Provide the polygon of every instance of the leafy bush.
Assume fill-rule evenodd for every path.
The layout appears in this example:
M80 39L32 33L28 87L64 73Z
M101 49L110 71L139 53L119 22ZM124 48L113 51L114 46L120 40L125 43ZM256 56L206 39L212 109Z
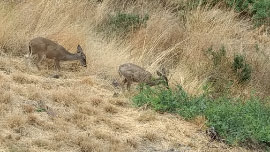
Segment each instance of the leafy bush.
M268 0L226 0L226 2L230 8L235 6L236 11L240 12L243 14L247 14L251 16L256 26L259 26L263 24L270 25L270 1Z
M208 104L208 108L206 109L205 114L208 120L207 125L215 128L216 132L222 137L225 138L226 142L230 144L245 143L261 143L270 142L270 120L269 116L270 112L270 109L266 107L258 100L254 98L247 101L244 104L239 102L235 102L230 99L221 98L221 100L213 102L210 104Z
M146 25L146 23L149 18L149 16L148 15L142 16L136 14L126 13L117 13L116 15L110 16L105 25L106 26L102 28L110 32L118 34L126 34L131 31L134 31L139 28Z
M200 114L205 106L204 106L202 102L204 100L199 100L191 98L188 95L182 88L181 86L178 86L177 90L174 91L170 89L162 89L164 88L153 89L147 86L142 89L144 90L140 92L140 93L133 98L133 102L138 106L141 106L145 104L149 105L149 106L158 111L162 112L166 112L177 113L183 116L184 118L189 119L194 117L195 116ZM199 106L197 105L201 105L201 107Z
M208 74L206 84L208 88L208 95L212 97L213 98L218 98L221 96L228 96L236 93L232 86L237 85L244 85L249 82L250 78L251 80L252 70L251 66L246 60L245 56L241 55L235 55L233 59L230 59L232 58L226 56L226 50L224 46L223 46L219 49L215 50L211 47L206 50L204 55L208 58L209 65L207 71Z
M251 98L246 101L239 99L238 100L226 97L221 97L217 99L211 99L205 94L198 96L190 96L183 90L180 85L176 90L160 88L155 88L145 87L140 93L133 97L133 101L136 105L141 106L145 104L158 111L165 112L176 113L180 115L186 119L191 119L202 115L206 117L207 119L206 125L209 127L213 127L218 134L220 138L222 138L229 144L233 145L249 143L254 144L270 144L270 108L263 104L263 100L255 98Z
M232 64L230 60L231 59L226 56L226 50L224 46L217 50L212 49L212 47L209 48L205 53L206 56L209 60L209 62L212 62L212 66L209 66L208 68L209 72L208 80L207 78L206 84L208 88L208 93L214 98L216 98L220 96L223 96L230 93L231 91L231 87L234 80L234 77L232 77L233 74L231 70L231 64Z
M259 0L255 2L252 9L254 15L253 18L256 25L258 26L263 24L270 25L270 1L268 0Z
M249 7L254 4L255 0L227 0L225 1L228 6L232 8L233 7L235 7L235 10L239 12L245 11L243 12L248 13L250 13Z
M239 68L240 69L244 67L244 56L240 55L236 55L234 58L233 66L233 70L236 72Z
M234 58L233 67L234 72L237 73L237 74L239 78L240 82L244 82L250 79L251 77L251 67L246 61L244 56L240 55L236 55Z
M211 8L217 5L224 4L220 6L224 6L228 8L234 8L238 13L239 11L242 15L246 15L251 16L256 26L259 26L263 24L270 25L270 1L268 0L191 0L193 1L188 1L188 8L191 9L198 7L200 4L209 6Z

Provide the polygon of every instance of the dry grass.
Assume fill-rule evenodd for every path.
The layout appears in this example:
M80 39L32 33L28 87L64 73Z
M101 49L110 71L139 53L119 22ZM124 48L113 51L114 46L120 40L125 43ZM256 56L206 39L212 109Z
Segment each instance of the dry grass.
M116 114L118 111L119 110L115 107L111 105L108 105L104 107L104 111L111 114Z
M152 147L157 147L157 149L164 150L170 147L181 149L181 147L177 147L175 143L181 143L187 146L190 144L195 146L190 149L194 150L203 149L209 151L214 150L210 147L207 148L208 138L197 131L199 128L182 120L175 116L170 116L162 115L148 111L139 111L133 108L127 98L123 97L112 98L113 91L107 90L100 88L101 84L85 85L80 82L86 76L79 76L75 73L67 71L68 79L61 78L59 79L47 78L44 76L36 76L27 70L24 74L32 83L26 83L22 84L12 80L14 77L3 73L2 78L8 80L10 84L9 92L13 99L1 104L1 117L0 126L1 138L0 142L3 149L29 151L36 149L43 151L74 151L78 150L83 151L143 151L151 149L145 144L145 140L151 143ZM52 116L41 108L45 107L46 111L46 106L50 107L57 115ZM105 79L92 78L106 86L109 85ZM50 84L54 89L44 89L44 84ZM38 92L42 98L34 95ZM183 130L189 133L189 136L183 133ZM32 81L31 78L39 80L38 82ZM20 60L16 56L13 60ZM219 143L218 146L223 147L224 145ZM196 137L197 141L191 140ZM35 89L30 89L34 86Z
M112 99L108 101L110 102L110 103L114 105L122 107L126 107L128 104L125 100L117 99Z
M65 92L63 88L63 90L52 90L51 92L52 96L52 100L55 102L61 103L65 105L65 106L69 106L73 103L77 103L77 104L86 102L84 98L83 100L83 96L80 95L80 93L74 90L73 91L69 90L65 90Z
M48 149L46 148L50 146L49 145L53 144L46 140L36 139L38 140L34 140L32 144L38 147L42 147L46 149Z
M99 112L94 108L90 105L86 103L82 104L80 104L78 108L80 113L82 113L90 116L93 115L97 115Z
M156 116L155 115L157 114L152 111L146 111L142 113L138 116L137 120L140 122L147 122L156 120Z
M102 139L101 140L107 141L113 144L118 144L121 142L117 139L115 139L115 138L110 132L106 132L103 130L99 130L101 131L97 130L94 132L94 136L98 139Z
M30 78L26 76L21 73L17 73L13 75L13 81L14 81L21 84L36 84L38 81L32 78Z
M97 107L98 106L103 102L103 100L99 98L93 98L91 99L90 100L90 101L92 105Z
M137 148L138 147L138 143L135 139L129 138L131 139L127 139L126 141L129 146L133 148Z
M218 48L224 45L227 50L228 58L232 58L235 53L241 52L246 54L248 60L254 68L251 82L247 86L235 87L239 92L246 92L255 89L264 95L269 95L269 79L270 73L268 60L270 41L268 35L257 29L252 30L250 21L236 19L235 12L225 12L221 10L210 10L200 9L187 13L184 20L159 5L154 5L155 1L139 1L132 5L127 1L113 0L115 1L105 0L101 3L84 0L75 1L69 0L52 1L42 0L27 0L23 2L16 2L0 1L0 135L0 151L86 151L144 151L151 150L150 145L160 151L164 151L173 148L181 150L198 151L249 151L238 147L232 148L220 143L214 143L214 147L209 146L208 137L200 132L200 128L175 116L139 110L132 107L128 98L133 94L126 93L116 97L112 97L115 91L111 85L111 80L120 78L117 72L119 64L127 62L137 63L152 72L163 66L170 69L170 85L173 86L178 83L191 93L197 94L200 87L211 72L209 59L205 56L203 51L211 46ZM51 78L54 72L50 60L43 61L42 71L38 71L25 64L24 54L28 52L27 45L29 40L37 36L44 36L56 41L72 52L74 52L78 43L82 46L87 56L88 68L79 67L76 62L61 63L60 79ZM105 22L109 14L114 14L119 9L131 13L138 12L142 14L147 13L151 16L146 27L133 32L124 40L115 38L108 40L97 34L95 30L96 26ZM198 118L195 123L199 125L203 123L204 118ZM256 43L260 49L259 53L253 48ZM47 108L48 106L55 114L51 115ZM165 1L161 1L163 5L168 5ZM44 103L43 107L39 103ZM180 142L182 146L177 146Z
M86 84L92 86L95 84L91 78L87 77L83 79L82 79L81 83Z
M24 124L25 126L26 120L24 117L25 116L17 115L11 115L13 116L9 116L7 119L8 123L7 121L9 127L11 128L15 128L22 127Z
M11 93L9 92L0 92L1 96L0 99L0 103L2 103L6 104L10 103L12 99L11 98Z
M30 105L23 105L23 111L26 113L33 113L34 111L34 107Z
M154 141L158 140L158 136L156 132L147 132L149 131L145 132L145 134L141 137L143 138L150 141L150 142L154 142Z
M79 143L80 150L83 152L88 152L101 151L98 143L99 143L98 141L89 139L86 139L82 141Z
M3 18L0 30L0 43L3 49L7 52L17 55L23 54L27 52L27 44L30 39L39 36L44 36L52 39L58 42L64 46L69 50L75 50L76 44L81 44L88 57L88 68L84 73L96 74L101 77L108 80L118 77L117 68L120 64L127 62L133 62L143 66L153 72L161 66L168 67L171 71L170 81L171 85L180 83L189 92L195 94L200 92L200 88L212 72L212 66L211 61L205 55L205 51L212 46L215 50L225 45L228 59L232 59L233 55L239 53L245 54L249 63L252 65L252 80L248 85L240 86L233 83L233 91L237 94L248 94L253 88L262 96L270 95L268 79L270 75L269 63L269 49L270 42L268 34L259 29L252 30L252 25L250 21L237 19L237 14L232 11L224 11L217 9L210 9L200 8L178 16L172 13L170 9L165 9L161 6L168 6L168 8L175 5L180 2L172 1L160 1L157 3L150 0L144 2L140 1L133 2L123 1L114 1L104 0L102 3L90 2L86 0L76 1L60 1L56 4L45 0L39 0L37 1L29 0L24 3L13 3L12 8L9 2L1 2L2 7L1 12ZM94 32L95 27L105 22L108 18L108 14L113 14L119 10L129 13L149 14L150 18L147 22L147 27L133 32L128 39L123 40L115 39L106 42ZM63 64L63 69L71 71L78 71L78 66L72 63ZM23 76L14 76L14 80L20 83L31 83L25 78ZM85 84L93 85L93 81L87 77L81 81ZM19 66L17 69L26 70ZM260 50L256 51L256 44ZM229 67L223 71L230 71ZM8 9L9 15L5 16Z

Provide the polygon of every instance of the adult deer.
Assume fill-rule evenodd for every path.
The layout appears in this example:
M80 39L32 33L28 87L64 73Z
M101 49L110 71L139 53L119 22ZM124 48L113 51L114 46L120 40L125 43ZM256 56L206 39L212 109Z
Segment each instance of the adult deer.
M80 45L77 46L77 53L74 54L69 52L62 46L48 39L42 37L38 37L33 39L29 42L29 53L27 57L29 58L30 57L33 55L37 54L38 58L36 62L36 65L39 70L40 70L39 64L46 58L51 59L53 59L55 63L55 69L58 71L60 71L60 61L66 61L79 60L82 66L86 67L87 66L86 61L86 57Z
M120 77L123 76L124 76L123 84L124 86L126 82L127 84L127 90L130 90L130 85L131 87L132 82L144 83L147 85L152 86L162 84L162 83L166 85L167 88L169 88L168 83L168 78L167 78L165 69L163 68L161 72L159 71L157 71L157 76L158 74L159 78L154 78L151 73L147 71L144 69L143 68L131 63L127 63L119 66L119 72L118 70Z

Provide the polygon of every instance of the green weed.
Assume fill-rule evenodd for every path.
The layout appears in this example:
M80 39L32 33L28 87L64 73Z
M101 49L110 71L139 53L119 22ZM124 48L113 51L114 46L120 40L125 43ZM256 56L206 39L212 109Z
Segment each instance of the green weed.
M270 108L266 105L265 105L263 100L258 98L253 97L245 101L241 99L236 99L225 96L214 99L209 98L205 92L203 95L198 96L194 96L188 95L180 85L175 90L169 89L165 89L160 87L152 88L148 87L144 87L142 91L134 96L132 100L138 106L142 106L146 104L150 107L157 111L162 112L168 112L177 114L181 115L184 119L192 119L198 116L205 116L207 119L206 125L209 127L213 127L218 134L218 136L222 139L227 143L231 145L246 145L250 144L259 145L264 145L270 144Z
M232 63L233 70L237 75L239 79L240 82L244 82L248 80L250 80L251 76L251 72L252 72L251 66L247 63L245 57L242 55L236 55L234 58L233 65Z
M122 13L118 12L117 14L110 16L109 17L105 24L103 25L102 30L103 30L107 33L112 34L122 35L126 35L130 32L132 31L133 32L142 27L145 27L146 25L147 20L149 19L149 15L147 15L141 16L137 14L127 13Z
M243 16L248 16L252 18L255 25L258 26L265 24L266 25L270 25L270 1L268 0L191 0L193 1L188 1L187 4L188 8L191 9L197 8L199 5L203 6L207 6L210 8L212 8L218 5L224 7L224 6L227 8L234 8L235 11L240 13Z

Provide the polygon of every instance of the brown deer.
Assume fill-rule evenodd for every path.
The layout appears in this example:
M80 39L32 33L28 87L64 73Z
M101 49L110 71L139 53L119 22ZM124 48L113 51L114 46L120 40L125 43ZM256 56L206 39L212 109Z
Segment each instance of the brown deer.
M123 76L124 76L124 81L123 79L122 85L126 85L124 84L127 83L127 90L130 90L130 85L131 87L132 82L143 83L150 86L158 85L163 83L165 84L167 88L169 88L168 83L168 79L166 75L166 71L163 67L162 72L157 71L157 76L158 74L159 78L154 78L151 73L147 71L144 69L143 68L131 63L127 63L119 66L119 72L118 70L120 77Z
M26 57L28 58L32 56L33 55L37 54L38 58L36 62L36 65L39 70L40 70L39 65L45 58L52 59L54 60L55 64L55 69L58 71L60 71L60 61L66 61L79 60L82 66L86 67L87 66L86 61L86 57L80 45L77 46L77 53L74 54L69 52L62 46L48 39L42 37L38 37L33 39L29 42L29 53Z

